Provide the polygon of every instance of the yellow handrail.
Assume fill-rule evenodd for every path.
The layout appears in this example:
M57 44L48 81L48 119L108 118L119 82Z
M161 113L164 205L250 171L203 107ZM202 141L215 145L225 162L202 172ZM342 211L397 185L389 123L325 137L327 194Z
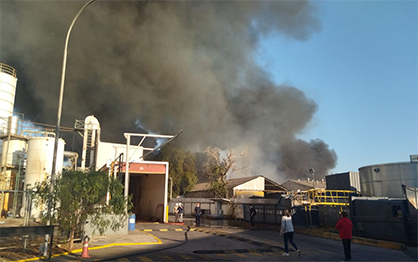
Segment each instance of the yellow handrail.
M341 190L334 190L314 189L298 192L295 194L288 192L287 193L293 195L295 200L299 202L303 205L308 205L309 207L314 206L321 206L319 205L328 206L349 206L349 200L350 194L359 194L359 191Z

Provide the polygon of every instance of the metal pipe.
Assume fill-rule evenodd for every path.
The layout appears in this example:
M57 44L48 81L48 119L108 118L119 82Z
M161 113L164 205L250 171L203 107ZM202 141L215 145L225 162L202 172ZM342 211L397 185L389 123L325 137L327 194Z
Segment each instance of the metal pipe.
M170 202L172 199L172 192L173 186L172 187L173 180L173 179L174 178L170 177Z
M128 199L129 193L129 150L131 138L130 134L126 135L125 133L125 137L127 138L126 151L126 158L125 175L124 193L125 200L126 199ZM128 211L127 208L128 205L126 205L126 212Z
M19 162L19 167L18 172L16 176L15 189L16 192L14 194L13 208L14 212L14 218L16 218L17 208L17 197L19 186L19 182L21 169L21 165L22 159L21 159L18 154Z
M7 165L9 150L10 140L11 136L9 132L8 135L8 141L6 149L6 152L4 156L2 156L2 162L1 160L2 166L1 184L1 190L2 190L0 206L0 217L2 216L4 203L5 194L4 193L6 186L6 179ZM4 162L3 160L4 158Z

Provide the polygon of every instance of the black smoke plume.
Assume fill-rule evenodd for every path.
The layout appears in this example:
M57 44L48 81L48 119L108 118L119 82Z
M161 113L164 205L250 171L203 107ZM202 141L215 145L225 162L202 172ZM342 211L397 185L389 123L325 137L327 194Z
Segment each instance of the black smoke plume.
M264 70L256 63L257 47L262 36L279 35L302 42L321 29L314 5L306 1L97 1L86 8L77 21L72 31L69 44L62 121L63 126L73 126L74 120L93 114L101 121L102 141L125 142L122 132L139 132L135 124L138 120L148 129L161 134L176 134L181 128L185 131L177 140L184 148L197 152L210 145L224 149L248 147L251 161L251 175L262 174L277 181L282 181L288 178L301 178L310 176L308 168L316 168L318 178L322 177L336 165L336 154L323 141L316 139L308 142L297 139L297 135L304 130L318 108L315 102L306 97L303 92L290 85L275 85ZM18 69L18 82L15 110L25 114L26 118L38 122L54 124L56 119L64 43L68 28L76 13L87 2L81 1L1 1L0 61Z

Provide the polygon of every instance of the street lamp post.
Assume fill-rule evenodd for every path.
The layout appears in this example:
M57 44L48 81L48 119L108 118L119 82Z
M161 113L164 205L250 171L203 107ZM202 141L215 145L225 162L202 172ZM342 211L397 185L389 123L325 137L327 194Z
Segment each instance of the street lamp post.
M315 169L311 168L313 169L309 169L309 171L312 175L313 179L312 178L313 184L313 189L315 189L315 180L314 182Z
M54 186L56 171L57 155L59 139L62 109L63 96L64 90L65 75L66 71L67 53L69 38L73 27L76 21L82 12L88 5L92 4L96 0L91 0L85 4L78 12L74 18L68 30L66 38L64 51L63 58L62 73L61 77L60 92L57 118L56 131L54 145L54 150L52 166L51 175L51 184L50 193L52 193L54 189ZM50 225L51 215L51 196L48 205L48 209L47 213L48 217L47 225Z
M170 202L172 199L172 193L173 185L172 187L173 179L172 177L168 178L170 179Z

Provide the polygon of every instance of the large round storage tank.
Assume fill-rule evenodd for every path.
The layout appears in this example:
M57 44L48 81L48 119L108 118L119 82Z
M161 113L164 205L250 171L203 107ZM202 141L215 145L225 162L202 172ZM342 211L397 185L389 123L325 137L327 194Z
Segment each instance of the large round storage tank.
M54 149L55 137L34 137L29 139L28 144L26 166L25 183L26 187L32 187L38 182L40 182L51 176L53 157L54 153ZM65 143L63 139L59 139L57 155L56 170L57 174L62 172L64 155L64 149Z
M361 192L364 195L369 195L377 197L402 198L405 196L401 185L414 188L418 187L418 162L402 162L400 163L394 163L382 164L366 166L359 168Z
M25 155L27 147L27 143L26 139L21 138L11 137L10 140L6 139L3 141L3 145L1 159L2 166L6 165L9 166L16 166L23 165L23 162L25 158Z
M6 132L7 126L8 117L13 115L13 111L15 98L16 86L17 83L16 70L12 67L2 63L0 63L0 136Z

